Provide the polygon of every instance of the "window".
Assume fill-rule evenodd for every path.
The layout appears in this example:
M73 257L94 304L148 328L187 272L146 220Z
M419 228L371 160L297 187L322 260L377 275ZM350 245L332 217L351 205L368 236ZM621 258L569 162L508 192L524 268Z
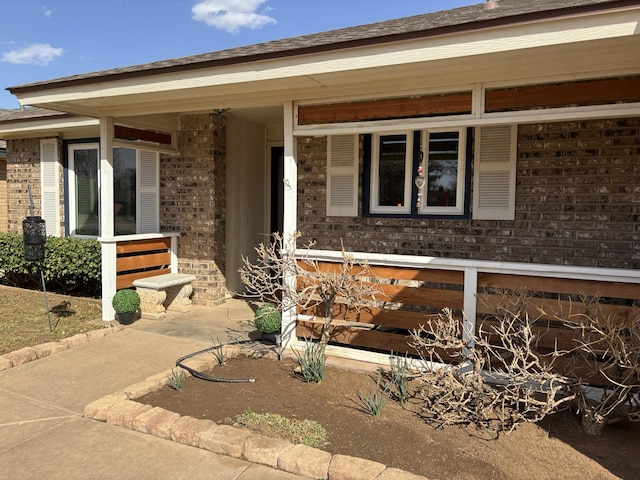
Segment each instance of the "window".
M410 183L412 167L412 136L407 133L396 134L374 135L372 152L371 169L370 211L374 213L410 213L410 203L411 187Z
M368 216L430 217L469 218L472 210L474 219L509 220L515 218L516 153L517 125L492 125L473 128L460 127L362 135L335 135L328 138L327 167L327 216L358 216L359 145L362 140L363 176L363 215ZM474 161L473 203L471 199L471 165Z
M441 214L460 215L464 213L465 168L466 146L464 131L460 129L451 131L424 131L421 152L421 162L418 168L418 179L422 174L424 181L416 181L418 199L416 203L419 214Z
M465 215L466 168L467 164L466 129L459 129L437 130L373 135L370 157L369 180L369 214L420 216L421 215Z
M126 148L113 148L114 235L121 235L153 232L158 230L158 155L152 152ZM70 144L68 148L68 208L69 230L72 235L97 237L100 233L100 216L101 212L99 190L99 146L96 142L95 143Z

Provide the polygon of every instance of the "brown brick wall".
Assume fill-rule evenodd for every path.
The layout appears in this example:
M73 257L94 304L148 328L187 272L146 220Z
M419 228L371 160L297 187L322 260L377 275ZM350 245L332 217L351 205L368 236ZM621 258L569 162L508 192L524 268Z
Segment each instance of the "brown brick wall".
M224 276L225 266L225 219L226 163L226 123L224 117L213 114L186 115L181 118L181 130L178 136L178 146L181 154L177 157L161 156L160 199L160 222L162 231L176 231L181 234L178 240L179 268L181 272L194 274L198 277L194 285L194 304L215 305L221 303L226 293Z
M29 202L28 186L30 185L33 199L35 215L41 215L41 181L40 158L40 139L29 139L7 140L7 201L8 209L7 213L8 225L7 231L14 233L22 233L22 222L29 213ZM59 173L60 223L57 234L64 235L63 192L63 176L62 161L59 157L60 168ZM47 225L47 234L52 235L55 229L52 225ZM60 157L62 150L62 144L59 140L58 151Z
M540 124L519 126L516 204L516 219L512 221L481 221L466 219L460 220L326 217L326 138L302 138L298 140L298 195L299 229L307 237L317 240L317 249L339 249L342 237L346 248L358 251L456 258L640 269L640 118Z
M7 232L8 226L8 220L7 215L8 211L7 206L8 206L7 187L7 167L6 158L1 158L0 161L0 232Z
M40 139L35 139L7 140L7 178L8 214L8 232L22 233L22 221L29 213L29 207L28 184L31 188L34 204L39 206L40 198L40 167L39 163L40 153ZM38 207L36 214L40 213Z

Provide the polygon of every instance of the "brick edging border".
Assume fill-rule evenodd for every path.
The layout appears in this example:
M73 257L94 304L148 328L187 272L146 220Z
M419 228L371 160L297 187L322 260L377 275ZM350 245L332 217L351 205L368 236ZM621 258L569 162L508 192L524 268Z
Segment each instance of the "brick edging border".
M277 469L311 479L350 480L427 480L426 477L417 475L370 460L338 454L334 454L318 449L264 436L247 430L226 425L219 425L210 420L181 415L162 408L140 403L135 400L168 385L172 368L88 404L84 409L84 417L167 439L180 443ZM187 366L199 371L213 369L215 360L210 355L202 354L183 362ZM239 354L239 347L227 346L225 354L230 357Z
M84 333L74 335L59 341L49 342L30 347L26 347L1 355L0 356L0 371L6 370L32 361L47 357L54 354L104 337L111 334L124 330L125 327L116 323L111 325Z

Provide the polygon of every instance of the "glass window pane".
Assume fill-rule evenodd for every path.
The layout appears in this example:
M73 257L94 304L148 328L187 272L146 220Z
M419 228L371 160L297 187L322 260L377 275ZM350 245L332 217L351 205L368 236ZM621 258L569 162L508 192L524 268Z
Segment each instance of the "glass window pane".
M380 136L378 174L379 187L378 192L378 206L404 206L405 198L405 190L406 156L407 140L406 135L390 135Z
M98 153L96 149L93 148L89 149L77 149L73 151L73 156L75 176L75 184L76 202L75 209L76 233L80 235L86 235L97 236L99 231L98 200Z
M459 144L459 132L444 132L440 133L431 133L429 137L428 147L427 168L427 206L456 206L458 179Z
M113 161L114 189L114 231L115 235L136 234L136 150L127 148L115 148Z

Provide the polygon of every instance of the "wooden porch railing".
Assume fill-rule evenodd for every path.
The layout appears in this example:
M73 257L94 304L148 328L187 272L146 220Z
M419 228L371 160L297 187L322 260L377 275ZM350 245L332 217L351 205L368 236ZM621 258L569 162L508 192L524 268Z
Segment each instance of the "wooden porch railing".
M168 273L171 273L171 237L121 241L116 243L116 290L132 287L134 280Z
M579 322L582 314L590 314L596 319L609 318L625 326L640 316L640 271L490 262L396 256L356 254L357 258L368 261L375 282L380 282L383 292L377 299L383 301L381 308L364 308L359 312L339 304L334 306L335 327L331 339L333 345L360 350L346 355L355 358L366 356L370 352L417 355L410 332L447 307L452 309L454 317L465 323L463 331L476 332L482 325L485 332L495 320L496 309L504 304L507 299L515 300L514 292L525 293L519 298L527 300L522 306L507 305L506 308L519 308L520 314L536 320L535 327L540 339L538 347L546 353L554 348L567 349L576 346L577 330L566 327L560 319ZM300 313L294 329L298 339L319 337L322 320L325 314L320 306ZM330 268L342 259L339 252L305 251L300 257L319 261L321 268ZM561 369L565 360L558 363Z
M134 279L169 273L176 273L178 268L177 247L178 233L167 232L152 234L141 234L111 237L102 237L98 239L102 246L102 312L103 320L109 321L114 319L114 311L110 301L118 289L132 287Z

